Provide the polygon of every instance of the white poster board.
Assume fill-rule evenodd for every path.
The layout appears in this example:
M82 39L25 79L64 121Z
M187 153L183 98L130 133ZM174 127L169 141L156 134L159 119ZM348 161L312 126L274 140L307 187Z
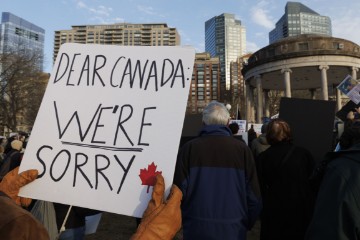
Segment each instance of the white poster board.
M237 134L243 133L246 132L246 120L230 120L230 124L233 123L237 123L239 127L238 133Z
M348 75L344 78L344 79L337 87L337 88L351 99L355 104L359 104L360 100L360 84L358 81L358 80L353 79L352 76Z
M249 123L248 126L247 132L251 127L252 124L254 127L254 129L258 136L259 135L261 134L261 129L263 124Z
M155 175L161 172L165 180L167 193L172 182L192 75L195 53L194 48L184 47L130 47L103 45L63 44L59 52L43 100L34 125L20 169L22 171L29 169L38 169L40 178L21 189L20 195L27 197L138 217L141 217L151 196Z

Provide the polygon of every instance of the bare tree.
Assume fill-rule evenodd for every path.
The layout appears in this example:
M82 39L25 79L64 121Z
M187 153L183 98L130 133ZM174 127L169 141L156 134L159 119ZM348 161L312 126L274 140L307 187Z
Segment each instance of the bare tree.
M33 126L35 120L42 101L50 75L45 73L39 73L33 78L29 79L28 84L25 89L26 93L26 97L24 98L25 106L26 104L25 110L23 116L23 124L27 126Z
M279 113L280 103L281 98L283 95L283 91L275 90L270 90L269 93L269 106L270 116L271 116L275 115Z
M43 57L43 52L29 49L23 44L19 44L16 46L6 50L6 51L0 55L0 87L1 92L0 101L0 105L1 115L0 120L3 128L5 127L13 131L17 131L20 124L21 125L33 123L33 117L29 117L26 113L33 111L37 111L39 103L33 98L40 95L44 88L40 85L42 73L41 73L39 64Z

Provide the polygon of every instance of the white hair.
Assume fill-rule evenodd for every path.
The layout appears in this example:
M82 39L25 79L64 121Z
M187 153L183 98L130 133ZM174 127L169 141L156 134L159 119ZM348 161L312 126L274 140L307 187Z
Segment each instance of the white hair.
M220 103L216 101L212 101L204 108L203 113L202 121L207 125L227 125L229 121L230 117L229 111L227 109L224 104Z

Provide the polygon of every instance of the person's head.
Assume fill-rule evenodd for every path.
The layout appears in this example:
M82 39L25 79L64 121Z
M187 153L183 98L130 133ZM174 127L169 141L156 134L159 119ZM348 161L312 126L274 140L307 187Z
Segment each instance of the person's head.
M292 141L292 135L290 127L285 121L278 118L274 119L269 122L267 127L266 138L269 144L271 145L275 144L279 142L288 142Z
M239 130L239 125L237 123L233 122L234 123L229 124L229 127L232 133L233 134L237 134Z
M268 123L264 123L261 128L261 133L264 134L267 132Z
M224 126L228 125L230 117L229 111L227 109L224 104L220 103L216 101L211 101L204 109L202 115L203 115L202 120L205 125L224 125Z
M13 140L11 143L11 148L16 150L21 151L23 146L23 142L19 140Z
M18 133L18 140L23 141L23 142L28 138L28 134L24 132L22 132L22 131Z
M352 123L346 128L345 129L339 140L340 148L343 149L347 149L351 147L351 146L355 144L360 143L360 122L358 121L356 121Z

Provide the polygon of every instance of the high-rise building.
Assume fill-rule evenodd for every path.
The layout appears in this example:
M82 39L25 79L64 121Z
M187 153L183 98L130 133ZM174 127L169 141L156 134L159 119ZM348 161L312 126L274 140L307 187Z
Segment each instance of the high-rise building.
M220 60L221 72L221 91L223 92L230 89L230 62L235 60L240 56L244 55L246 52L246 28L242 25L240 20L236 19L234 14L223 13L210 19L205 22L205 51L210 53L211 57L218 56Z
M219 100L220 92L220 65L218 57L211 58L209 53L196 53L191 84L190 89L187 106L187 114L201 113L205 106L213 100Z
M155 24L142 24L118 23L117 24L97 25L82 25L72 26L72 29L66 30L55 31L54 48L54 60L55 62L60 46L64 43L100 44L111 45L134 46L175 46L180 45L180 37L176 29L177 28L172 28L163 23Z
M245 117L246 103L245 99L246 95L245 84L244 79L242 74L242 70L245 63L246 65L249 58L253 54L249 53L244 55L237 58L236 61L232 61L230 64L231 80L231 84L230 91L231 101L232 105L236 105L236 107L235 111L233 110L234 115L238 118Z
M38 53L42 56L39 61L38 65L40 70L44 69L43 68L44 40L45 30L38 26L29 22L28 21L8 12L2 12L2 18L0 28L0 54L5 53L13 53L22 50L33 51Z
M331 23L330 18L326 16L322 16L313 10L309 8L301 3L297 2L287 2L285 9L285 13L276 24L276 27L269 34L269 40L270 44L280 39L288 37L295 36L302 34L317 34L329 36L332 36Z

